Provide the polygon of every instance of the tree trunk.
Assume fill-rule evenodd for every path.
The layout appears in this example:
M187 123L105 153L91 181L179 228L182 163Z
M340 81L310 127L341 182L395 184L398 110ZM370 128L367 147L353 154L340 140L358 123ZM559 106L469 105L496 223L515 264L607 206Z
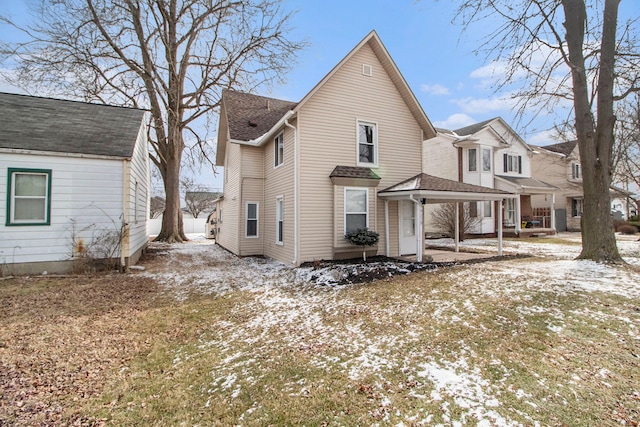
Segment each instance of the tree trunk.
M613 143L613 126L615 119L613 112L613 69L615 49L615 30L619 0L605 0L604 21L602 47L600 55L601 66L598 84L598 94L597 127L591 109L583 48L585 31L586 13L584 0L563 0L566 34L573 85L575 117L575 125L582 167L584 203L581 228L582 238L582 251L578 259L588 259L601 262L622 262L617 248L612 221L610 215L611 162Z
M181 209L179 185L180 171L180 155L167 159L165 170L163 172L163 177L166 199L166 204L163 217L161 230L155 241L165 241L169 243L183 242L188 240L184 233L183 220Z

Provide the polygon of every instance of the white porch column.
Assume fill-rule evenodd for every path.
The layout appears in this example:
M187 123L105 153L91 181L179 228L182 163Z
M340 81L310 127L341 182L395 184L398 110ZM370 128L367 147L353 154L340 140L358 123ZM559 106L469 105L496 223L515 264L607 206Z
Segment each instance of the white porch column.
M502 257L503 251L503 229L502 225L503 219L503 200L499 200L497 204L498 204L498 225L499 223L498 232L498 255Z
M416 254L417 262L421 263L423 259L423 254L424 250L422 229L423 217L422 204L419 202L415 204L416 206L416 213L415 224L417 239L417 243Z
M385 212L385 254L388 258L390 255L390 250L389 233L390 235L389 228L389 200L385 198L385 206L384 204Z
M555 207L555 193L552 193L551 202L550 218L551 224L550 224L552 229L556 231L556 226Z
M516 203L516 217L515 232L517 235L520 234L522 221L521 214L521 202L519 194L515 199Z
M459 252L459 229L460 225L459 222L459 203L455 203L455 235L454 239L455 245L455 252Z

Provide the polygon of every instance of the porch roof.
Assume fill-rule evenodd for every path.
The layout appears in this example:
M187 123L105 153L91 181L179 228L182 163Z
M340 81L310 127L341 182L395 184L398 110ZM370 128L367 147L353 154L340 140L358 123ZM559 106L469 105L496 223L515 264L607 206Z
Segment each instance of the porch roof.
M529 194L548 194L561 190L558 187L530 177L523 177L501 176L496 175L495 178L507 184L508 187L514 188L514 192Z
M514 195L505 191L459 182L422 173L383 190L378 193L378 196L394 200L406 199L412 196L424 199L426 204L447 203L452 203L468 201L484 201L499 200L516 197Z

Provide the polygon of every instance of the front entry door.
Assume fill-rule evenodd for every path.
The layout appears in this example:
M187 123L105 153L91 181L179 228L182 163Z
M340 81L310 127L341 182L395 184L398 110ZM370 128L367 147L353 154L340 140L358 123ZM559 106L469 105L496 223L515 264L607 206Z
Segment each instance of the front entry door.
M416 245L415 216L415 204L411 201L399 201L398 205L399 211L399 243L400 255L416 255Z

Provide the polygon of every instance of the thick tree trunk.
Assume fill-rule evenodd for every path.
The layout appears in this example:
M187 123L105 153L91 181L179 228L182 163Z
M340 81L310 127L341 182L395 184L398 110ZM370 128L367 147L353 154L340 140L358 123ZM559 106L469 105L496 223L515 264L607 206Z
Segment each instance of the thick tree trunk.
M166 199L166 204L162 222L162 228L155 241L165 241L171 243L182 242L188 240L183 230L183 221L181 209L179 186L180 166L179 161L169 161L166 165L165 175L163 177Z
M583 48L585 30L586 12L584 0L563 0L566 34L573 84L575 123L583 175L584 204L581 229L583 247L579 258L605 262L622 262L617 247L610 212L611 159L613 144L613 126L615 119L613 112L613 69L615 49L615 30L619 0L606 0L604 13L605 20L600 61L601 65L598 86L598 104L597 127L591 109Z

